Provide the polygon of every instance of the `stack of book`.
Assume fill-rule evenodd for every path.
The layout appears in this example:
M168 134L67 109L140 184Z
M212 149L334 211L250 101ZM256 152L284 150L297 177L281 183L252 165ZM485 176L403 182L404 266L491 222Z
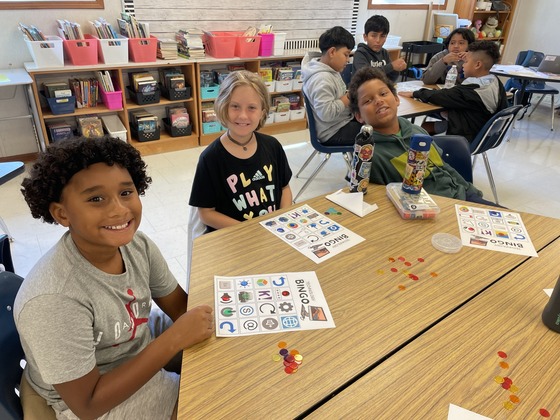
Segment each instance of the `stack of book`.
M117 39L118 37L112 26L104 19L100 17L98 20L90 21L91 24L98 38L103 39ZM120 45L120 41L115 41L108 44L112 46L116 46Z
M72 96L72 91L71 91L68 83L64 82L44 82L43 85L44 93L47 98L55 98L68 97Z
M47 40L46 36L39 29L32 25L27 25L20 23L18 25L19 30L31 41L43 41ZM49 48L49 44L45 44L44 48Z
M178 44L175 40L168 38L158 38L157 49L157 58L168 60L173 60L178 58Z
M98 116L94 115L85 115L76 117L78 130L81 135L87 138L99 138L104 136L103 126L101 120Z
M155 133L158 128L158 117L150 113L143 109L137 109L130 112L130 122L140 136L141 134L146 135Z
M69 79L69 85L70 89L76 98L76 108L83 108L96 107L99 100L99 83L97 79L90 78L92 79Z
M205 51L204 46L202 41L202 37L203 31L199 29L192 29L188 31L183 30L179 30L176 34L176 38L180 43L184 42L184 45L187 49L186 56L183 58L189 58L189 57L194 59L205 58ZM184 38L184 41L180 41L177 36L182 39Z
M62 38L68 40L78 40L85 39L84 35L81 28L80 24L75 22L71 22L67 20L57 19L58 30Z
M178 30L175 34L175 39L177 43L178 55L179 57L188 59L190 56L188 41L188 31L182 30Z
M73 130L71 125L63 121L61 122L49 122L46 124L47 126L49 137L51 142L56 142L73 138Z
M172 127L181 128L187 128L190 124L190 118L187 109L184 107L178 106L176 107L166 107L166 112L169 122Z
M157 82L153 76L149 73L129 73L130 86L134 91L146 94L155 92L157 89Z
M125 12L121 12L121 19L117 18L118 25L120 34L129 38L149 38L150 36L149 24L137 21L135 17Z
M115 90L113 82L109 71L107 70L103 70L105 71L95 71L96 78L103 88L104 92L114 92Z
M186 86L185 75L176 68L160 68L159 70L160 82L167 90L184 91L186 90Z

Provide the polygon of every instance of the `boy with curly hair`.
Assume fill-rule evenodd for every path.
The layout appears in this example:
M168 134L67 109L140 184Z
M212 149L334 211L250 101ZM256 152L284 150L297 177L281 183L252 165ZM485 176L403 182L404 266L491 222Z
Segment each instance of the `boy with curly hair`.
M116 138L86 139L82 138L53 144L41 155L22 184L22 192L33 216L47 223L57 223L68 229L56 245L41 258L24 281L14 303L14 316L27 361L23 376L31 386L55 411L58 419L95 418L111 419L134 418L175 418L180 376L162 368L183 349L207 339L213 333L212 310L208 305L203 305L187 311L187 294L178 284L157 247L146 235L138 231L142 215L141 198L151 181L139 153L134 147ZM152 299L174 322L157 337L149 329Z

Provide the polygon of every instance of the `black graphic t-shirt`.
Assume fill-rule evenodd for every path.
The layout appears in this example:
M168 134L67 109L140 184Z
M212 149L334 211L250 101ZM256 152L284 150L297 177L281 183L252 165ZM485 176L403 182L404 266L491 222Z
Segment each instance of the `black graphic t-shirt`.
M282 194L282 188L288 185L292 175L285 153L280 143L274 137L256 132L257 149L253 156L247 159L240 159L233 156L225 149L218 138L204 150L199 159L193 183L189 204L196 207L207 208L214 208L219 212L240 221L248 220L271 212L279 208Z

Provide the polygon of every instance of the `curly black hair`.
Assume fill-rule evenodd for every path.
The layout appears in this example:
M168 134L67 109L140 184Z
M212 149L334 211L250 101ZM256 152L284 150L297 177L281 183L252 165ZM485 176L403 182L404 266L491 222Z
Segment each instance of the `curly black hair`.
M21 191L31 211L32 216L47 223L57 224L49 210L50 203L60 202L62 191L76 173L96 163L105 163L110 166L116 164L128 170L139 195L143 195L152 181L151 177L147 176L145 163L142 159L140 153L132 146L117 138L103 137L104 138L90 139L82 138L62 141L49 145L45 152L41 153L38 159L33 165L28 177L23 180Z

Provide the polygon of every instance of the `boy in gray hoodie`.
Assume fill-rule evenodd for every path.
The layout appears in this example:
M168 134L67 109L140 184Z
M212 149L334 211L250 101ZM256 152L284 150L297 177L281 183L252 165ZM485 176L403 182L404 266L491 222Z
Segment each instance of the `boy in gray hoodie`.
M350 32L340 26L336 26L323 33L319 39L319 45L321 52L308 52L302 60L303 91L310 103L316 123L318 137L321 143L332 145L354 145L355 137L359 132L362 124L357 121L350 110L346 87L341 74L348 62L350 54L355 44L354 39Z

